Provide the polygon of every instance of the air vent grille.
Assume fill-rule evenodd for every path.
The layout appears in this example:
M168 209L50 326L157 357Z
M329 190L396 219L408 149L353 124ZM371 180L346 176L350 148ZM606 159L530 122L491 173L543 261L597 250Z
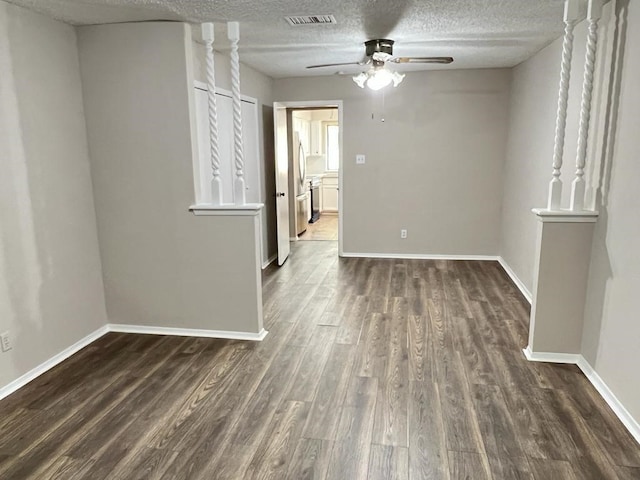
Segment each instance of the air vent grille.
M286 16L285 18L289 24L293 26L314 25L337 24L335 17L332 15L307 15L305 16Z

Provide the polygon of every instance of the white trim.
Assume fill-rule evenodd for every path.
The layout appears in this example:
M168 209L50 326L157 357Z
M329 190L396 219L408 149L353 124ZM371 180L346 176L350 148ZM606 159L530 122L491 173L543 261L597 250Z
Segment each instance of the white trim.
M216 206L208 204L200 204L192 205L188 208L195 216L257 216L265 204L260 203L255 204L249 204L237 205L233 204Z
M522 350L527 360L534 362L560 363L567 364L578 364L581 354L552 353L546 352L533 352L529 346Z
M137 334L164 335L178 336L199 337L227 339L258 341L262 341L269 332L263 329L257 333L216 330L194 329L165 327L132 325L122 324L109 324L107 327L110 332L128 333Z
M262 341L269 332L263 329L258 333L211 330L140 326L119 324L108 324L103 326L51 358L47 360L4 387L0 387L0 400L8 396L81 350L109 332L182 336L215 338L254 341Z
M265 269L272 263L277 259L277 254L275 254L270 257L264 262L263 262L262 267L263 271Z
M215 93L229 98L233 97L231 91L215 86ZM194 80L194 87L197 89L208 92L208 87L207 83L198 80ZM256 98L245 95L241 95L241 101L258 105L258 101Z
M103 326L44 362L39 365L17 379L0 389L0 400L13 393L60 363L73 355L96 340L109 332L108 326Z
M344 139L343 135L344 129L344 104L343 100L315 100L311 101L278 101L274 102L274 107L276 103L283 108L308 108L325 107L329 108L333 107L338 109L338 123L340 127L339 132L339 153L340 157L339 161L338 178L338 233L338 255L341 257L350 255L344 253L343 241L343 214L344 210L343 199L343 188L344 154Z
M577 365L613 411L634 438L640 445L640 423L632 416L584 357L580 355Z
M525 298L531 305L532 302L532 295L523 282L519 278L513 270L504 259L504 258L498 255L497 260L505 271L512 281L517 287Z
M339 256L350 258L375 258L398 259L416 259L439 260L462 260L485 261L499 261L497 256L487 255L457 255L435 254L415 254L393 253L366 253L344 252Z
M624 406L584 357L580 354L549 353L543 352L532 352L530 346L522 350L528 361L539 362L575 364L579 368L609 406L633 437L640 445L640 424Z
M594 223L597 221L599 213L596 211L549 210L544 208L535 208L531 210L537 217L539 221L547 223Z
M339 256L350 258L378 258L401 259L418 259L441 260L459 260L482 261L496 261L500 264L507 274L529 303L532 303L532 295L524 284L501 256L485 255L457 255L435 254L407 254L385 253L366 253L344 252Z
M341 256L344 254L344 218L343 214L344 210L344 172L345 158L343 153L344 151L344 106L342 101L338 101L338 114L339 136L339 157L338 180L338 255Z

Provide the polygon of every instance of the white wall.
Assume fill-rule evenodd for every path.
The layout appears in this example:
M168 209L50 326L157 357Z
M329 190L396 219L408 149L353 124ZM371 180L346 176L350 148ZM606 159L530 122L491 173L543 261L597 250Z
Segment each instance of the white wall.
M637 298L640 287L640 197L638 190L640 175L640 138L638 127L640 116L640 3L631 0L628 10L628 18L623 8L621 23L627 27L620 33L627 38L619 43L623 54L618 61L619 72L611 86L612 100L608 103L611 120L606 129L612 136L611 148L606 156L601 183L603 187L596 206L600 213L594 234L583 340L583 355L635 419L640 423L640 377L638 373L640 362L640 326Z
M260 330L261 297L254 217L195 217L187 210L194 201L193 159L195 112L190 109L189 95L193 94L191 35L188 25L168 21L79 27L78 31L82 78L104 278L108 318L111 323L166 327L255 332Z
M344 100L343 147L343 189L344 253L483 255L496 255L498 251L502 189L502 173L506 140L510 70L459 70L410 73L399 87L376 92L359 89L348 75L274 80L276 101ZM366 154L366 165L355 165L355 154ZM401 228L408 229L408 239L400 240Z
M637 126L640 115L640 94L637 87L640 74L640 5L631 1L628 17L623 20L619 47L623 47L623 55L611 74L608 67L597 73L590 146L586 171L589 185L603 185L598 195L590 194L600 215L594 233L581 353L631 414L640 422L640 385L636 368L640 361L640 325L636 300L637 293L640 289L640 256L637 245L640 237L638 182L640 175L640 139ZM558 40L532 58L514 69L510 115L510 126L505 170L503 219L501 254L526 286L531 289L535 257L536 219L529 209L546 206L548 182L551 178L551 170L562 40ZM571 181L574 174L579 105L581 93L586 28L583 22L576 30L563 180L564 184L564 206L567 207ZM600 66L608 58L601 53L614 43L615 34L612 21L606 20L612 6L608 3L599 31L601 45Z
M275 198L275 166L273 116L273 79L242 63L241 63L240 77L242 94L258 99L259 146L260 150L260 161L264 177L263 189L265 206L262 216L262 242L263 250L262 255L265 260L277 255L276 221ZM192 26L193 50L193 69L195 79L206 83L206 63L204 46L200 41L200 26ZM220 88L230 91L231 87L230 60L229 56L223 53L214 52L216 85Z
M13 350L0 355L0 387L4 386L106 324L105 306L81 90L76 37L73 27L0 1L0 332L9 330L14 340Z

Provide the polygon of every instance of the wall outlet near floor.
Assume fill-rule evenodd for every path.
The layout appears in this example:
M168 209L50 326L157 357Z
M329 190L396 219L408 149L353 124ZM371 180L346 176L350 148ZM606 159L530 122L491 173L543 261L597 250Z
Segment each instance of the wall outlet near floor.
M402 239L406 239L408 234L408 233L407 229L401 229L400 234L400 238Z
M0 345L2 352L7 352L12 349L12 343L10 335L11 334L7 331L0 334Z
M365 164L366 160L366 158L364 154L359 154L357 155L356 156L356 164Z

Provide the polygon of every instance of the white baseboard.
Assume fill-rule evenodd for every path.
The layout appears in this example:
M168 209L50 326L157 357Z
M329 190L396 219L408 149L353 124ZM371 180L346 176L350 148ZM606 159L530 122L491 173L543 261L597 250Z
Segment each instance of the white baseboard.
M507 263L502 256L498 256L497 260L508 275L520 291L530 304L532 303L532 294Z
M639 444L640 444L640 424L628 411L584 357L581 355L577 365L582 371L616 415Z
M348 252L344 252L339 256L350 258L376 258L399 259L417 259L440 260L459 260L482 261L498 261L502 267L510 278L526 299L530 304L532 301L532 294L507 263L501 256L487 255L457 255L435 254L407 254L385 253L370 253Z
M489 255L457 255L435 254L415 254L393 253L367 253L347 252L343 252L341 256L349 258L370 258L393 259L414 259L437 260L463 260L486 261L498 261L498 257Z
M266 268L277 259L277 254L275 254L270 257L262 264L262 268L263 270Z
M0 388L0 400L8 396L68 358L104 335L109 331L107 326L103 326L51 358L31 370L17 379L5 386Z
M198 337L258 341L262 341L268 333L266 330L262 329L262 331L257 333L228 331L196 329L178 328L150 326L146 326L119 324L109 324L107 327L110 332L139 334L162 335Z
M522 350L527 360L534 362L560 363L569 364L578 364L578 363L582 355L578 354L552 353L544 352L533 352L529 346Z
M109 332L182 336L201 337L255 341L262 341L268 333L265 329L258 333L253 333L226 331L155 327L115 324L108 324L95 331L61 352L0 389L0 400L8 396L71 356Z
M640 444L640 423L634 418L617 398L593 368L581 354L548 353L544 352L532 352L529 346L523 350L525 356L529 361L542 362L572 364L577 365L590 382L639 444Z

